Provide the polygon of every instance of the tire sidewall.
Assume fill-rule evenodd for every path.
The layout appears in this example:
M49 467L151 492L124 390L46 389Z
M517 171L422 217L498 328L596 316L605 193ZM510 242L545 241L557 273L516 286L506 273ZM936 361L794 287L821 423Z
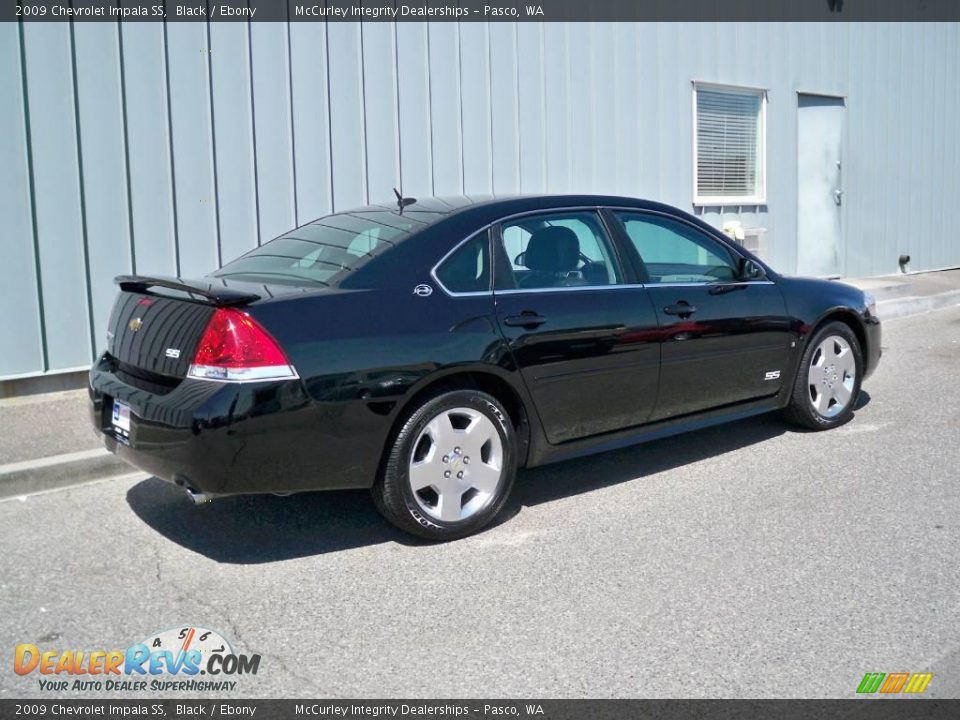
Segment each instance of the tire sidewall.
M505 504L513 484L517 465L515 432L506 412L495 398L480 391L470 390L454 390L437 396L427 401L418 408L403 425L392 449L392 466L406 510L412 520L418 524L421 530L438 539L451 539L469 534L489 523ZM496 495L486 507L464 520L451 523L442 521L425 514L414 496L409 480L409 467L416 442L424 428L440 413L458 407L465 407L479 411L491 420L499 433L504 454L502 474Z
M811 336L801 359L794 395L794 402L798 404L813 423L825 429L839 426L849 421L852 417L859 395L863 378L864 359L859 339L850 327L844 323L834 321L825 325ZM812 406L808 382L810 363L817 347L829 336L837 336L843 338L849 345L854 355L856 374L850 402L836 417L828 418L823 416Z

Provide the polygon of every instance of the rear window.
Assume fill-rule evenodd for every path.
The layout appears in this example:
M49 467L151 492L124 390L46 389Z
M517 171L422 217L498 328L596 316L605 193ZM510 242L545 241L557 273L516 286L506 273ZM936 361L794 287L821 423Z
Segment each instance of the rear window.
M335 214L296 229L253 250L221 268L214 276L294 284L305 282L326 285L333 284L368 261L439 218L435 213L406 212L402 215L385 211Z

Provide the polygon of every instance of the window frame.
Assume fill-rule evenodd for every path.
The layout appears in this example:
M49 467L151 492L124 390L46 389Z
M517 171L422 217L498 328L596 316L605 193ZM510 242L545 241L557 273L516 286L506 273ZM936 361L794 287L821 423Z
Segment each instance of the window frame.
M692 183L693 205L697 207L714 207L756 205L765 205L767 201L767 116L768 90L763 88L696 81L692 81ZM701 195L698 182L699 140L698 113L697 107L698 93L701 89L709 91L738 95L756 96L760 98L760 106L757 131L759 135L756 172L758 177L757 192L751 195L735 196L721 196Z

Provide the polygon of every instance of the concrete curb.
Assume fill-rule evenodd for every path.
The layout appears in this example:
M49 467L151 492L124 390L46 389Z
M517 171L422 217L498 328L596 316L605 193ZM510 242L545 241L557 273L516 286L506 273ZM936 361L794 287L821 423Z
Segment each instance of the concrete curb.
M63 454L39 459L0 465L0 499L81 484L114 476L129 475L134 469L103 448ZM922 296L895 296L878 302L878 313L882 320L887 320L919 314L960 304L960 289L932 295Z
M886 320L919 314L960 304L960 290L955 290L933 295L897 297L879 301L877 305L877 312L881 320Z
M0 499L80 484L108 477L129 474L134 471L132 467L103 448L64 454L39 459L0 465Z

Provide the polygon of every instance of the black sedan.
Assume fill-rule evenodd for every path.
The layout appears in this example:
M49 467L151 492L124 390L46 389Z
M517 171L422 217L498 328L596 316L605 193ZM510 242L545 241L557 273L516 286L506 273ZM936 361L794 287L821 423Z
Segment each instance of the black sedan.
M429 539L452 539L473 533L490 522L506 501L518 470L776 410L806 429L831 429L851 419L861 383L878 366L881 328L871 297L843 283L781 276L719 231L680 210L653 202L608 196L541 196L504 198L409 198L323 217L268 242L201 280L122 275L105 351L90 372L91 415L108 448L133 465L182 487L196 499L243 493L284 493L337 488L371 488L377 507L398 527Z

